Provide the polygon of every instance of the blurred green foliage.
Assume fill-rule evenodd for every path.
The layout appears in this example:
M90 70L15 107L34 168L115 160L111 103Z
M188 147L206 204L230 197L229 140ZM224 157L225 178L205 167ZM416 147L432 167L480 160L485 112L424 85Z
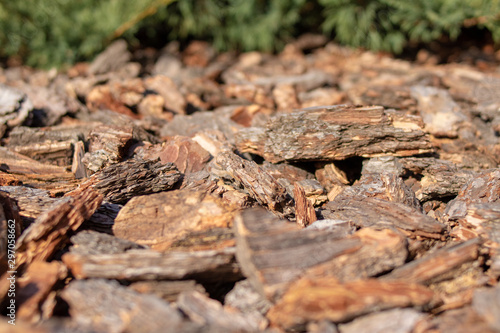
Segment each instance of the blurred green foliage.
M137 1L113 0L28 0L22 1L0 0L0 57L19 56L27 65L46 68L91 59L116 37L123 37L132 42L137 42L137 32L147 33L148 37L166 43L170 40L204 39L211 41L217 50L242 50L279 51L287 41L308 29L322 29L324 33L347 45L400 53L409 41L427 43L446 35L452 39L457 38L464 27L477 27L489 30L495 41L500 41L500 0L322 0L313 1L299 0L146 0Z

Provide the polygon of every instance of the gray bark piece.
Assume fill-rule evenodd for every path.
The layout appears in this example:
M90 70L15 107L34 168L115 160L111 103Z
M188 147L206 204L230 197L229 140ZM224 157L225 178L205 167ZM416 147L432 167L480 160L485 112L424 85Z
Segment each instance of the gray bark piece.
M426 131L438 137L458 137L458 128L461 123L468 120L467 119L466 115L461 111L460 106L456 103L454 101L446 90L440 89L434 87L416 86L411 87L411 94L413 98L417 99L420 113L426 126Z
M33 105L25 93L15 88L0 84L0 139L4 135L6 129L21 125L27 118L30 112L33 108Z
M414 309L394 309L390 310L366 315L358 318L347 324L342 324L338 326L339 332L344 333L412 333L416 323L426 315Z
M497 286L493 288L486 288L475 291L473 298L472 305L473 309L489 324L492 329L499 331L500 329L500 288L497 284Z
M70 252L76 254L87 255L110 254L123 253L132 249L140 249L145 247L131 241L118 238L114 236L93 231L82 231L71 237L70 240L73 245L70 248Z
M85 326L92 326L98 331L103 331L112 333L127 332L133 333L146 332L161 332L168 328L173 331L181 332L184 322L180 313L167 303L156 296L140 294L120 285L114 281L96 279L84 281L73 281L62 293L62 297L69 305L71 317L77 322Z
M94 75L98 74L102 74L120 69L123 66L129 61L132 55L127 49L127 45L126 41L121 39L116 41L111 44L100 54L96 57L89 67L88 72Z

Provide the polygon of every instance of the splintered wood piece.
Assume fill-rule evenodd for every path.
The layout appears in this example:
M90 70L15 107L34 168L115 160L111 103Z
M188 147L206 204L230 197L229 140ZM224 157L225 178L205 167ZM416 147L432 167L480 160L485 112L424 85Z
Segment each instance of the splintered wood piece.
M459 230L463 231L464 229L475 237L479 235L486 240L483 246L489 250L489 255L492 261L489 272L498 278L500 275L500 215L500 206L496 203L477 203L469 205L465 219L465 223L460 222Z
M390 273L382 277L383 280L399 280L413 283L428 284L437 282L450 277L450 273L457 268L468 262L474 261L478 256L480 240L478 238L450 247L437 250L433 253L413 261L395 269Z
M207 294L205 288L194 280L182 280L178 281L142 281L134 282L129 285L129 288L143 294L153 294L169 302L173 302L177 301L179 295L183 292L192 291L196 291L203 294Z
M133 141L133 128L130 126L127 127L123 126L101 125L92 130L89 135L89 153L85 155L83 160L88 169L95 172L111 164L119 162L122 160L127 150Z
M315 173L317 179L320 183L327 191L331 191L335 186L342 186L349 185L350 183L345 172L340 169L333 163L329 163L322 168L317 169Z
M97 279L82 281L73 281L62 291L61 296L68 304L70 314L74 321L88 327L90 323L94 330L105 332L159 332L167 329L178 332L185 331L184 322L180 313L164 301L153 295L141 294L120 285L115 281L109 281Z
M425 314L414 309L404 309L399 308L370 314L357 318L349 323L339 325L340 332L345 333L374 332L408 333L414 332L414 328L420 320L424 318Z
M71 170L77 179L84 178L88 177L87 170L84 164L83 163L83 159L85 152L84 143L81 141L79 141L74 144L74 152L72 162L72 166Z
M116 236L136 242L140 244L150 246L154 249L161 251L168 250L175 241L183 239L192 232L201 232L216 228L231 228L237 208L226 204L223 200L209 195L203 192L197 192L186 189L164 192L145 196L135 197L122 208L115 220L113 231Z
M449 161L432 158L425 158L410 157L399 159L405 169L417 175L423 176L418 184L419 188L415 193L417 198L422 201L447 198L458 194L461 187L471 180L474 176L475 172L468 170L461 169Z
M293 214L293 200L286 194L286 189L275 180L275 178L258 166L255 162L246 160L231 152L220 152L215 159L216 164L238 183L244 187L257 202L281 216L289 216Z
M360 180L355 185L345 188L343 192L336 197L333 201L338 200L355 200L372 197L392 202L402 203L419 211L423 211L420 203L416 197L414 192L406 185L401 177L391 173L381 172L383 173L370 173L362 176Z
M190 319L201 326L214 326L224 331L226 330L236 332L255 332L259 331L259 322L254 321L252 317L246 316L238 311L227 311L218 301L211 299L204 295L196 291L195 291L181 293L177 302L177 307Z
M17 255L16 267L21 267L36 261L44 261L50 258L60 247L64 245L69 238L71 232L79 228L81 224L95 212L102 202L102 195L90 187L74 197L67 197L40 215L30 227L26 229L18 240L16 249Z
M419 125L420 119L416 117L400 116L395 111L385 110L381 106L358 107L341 105L335 106L310 108L287 114L280 114L270 119L264 128L253 128L241 129L236 135L236 144L239 151L257 154L274 163L285 161L318 160L328 161L335 160L341 160L355 156L370 157L384 155L407 156L424 153L433 151L429 138Z
M492 169L484 172L470 179L467 184L463 186L455 199L449 202L446 208L445 213L450 220L454 220L465 217L469 205L473 203L497 203L500 198L500 169Z
M93 185L104 197L108 201L112 203L125 203L133 197L136 196L159 192L172 189L181 176L179 172L172 163L168 163L164 164L158 161L148 161L135 159L131 159L123 162L113 164L96 173L86 184Z
M292 284L285 294L268 313L267 316L272 323L285 329L302 328L307 322L312 321L328 320L336 323L347 321L365 314L377 311L400 307L413 307L424 308L431 307L437 303L433 292L424 286L398 281L384 282L373 279L354 281L340 284L335 278L329 277L310 279L304 278Z
M13 271L15 267L15 249L16 241L20 235L22 230L22 221L19 213L19 209L15 201L6 193L0 191L0 272Z
M56 141L50 142L39 143L20 146L15 146L9 145L9 148L13 151L29 157L37 161L51 165L64 166L71 165L73 154L73 141Z
M30 185L38 188L53 189L67 186L72 187L76 186L74 175L63 167L53 165L49 165L41 163L23 155L14 152L4 147L0 147L0 159L2 162L0 165L0 171L15 175L17 179L25 185Z
M297 182L294 187L295 212L296 216L296 221L299 226L305 227L316 221L316 213L313 204L307 199L306 194L303 187Z
M41 306L56 283L67 277L67 268L60 262L54 261L49 263L45 262L35 262L29 266L24 274L17 281L16 297L19 304L17 315L20 319L34 323L41 319Z
M195 278L208 281L235 281L242 278L234 258L234 248L228 248L220 251L211 250L207 251L183 252L170 252L162 253L150 250L130 250L123 253L105 254L95 254L90 255L70 252L63 255L62 259L65 264L77 279L96 278L101 278L136 281L140 280L185 279Z
M366 277L373 276L401 265L405 262L407 256L406 243L404 236L388 229L379 231L370 229L362 230L351 237L344 238L343 232L308 229L301 229L297 225L278 219L271 214L261 209L253 209L245 211L235 219L235 231L237 238L237 258L244 274L260 294L270 299L274 299L282 293L289 283L304 275L312 275L317 276L332 275L343 280L349 280Z
M334 219L353 222L357 227L395 227L403 231L412 235L418 235L430 238L441 239L446 226L416 209L397 202L392 202L370 197L366 198L359 198L336 200L325 205L324 210L320 211L322 216L329 219Z

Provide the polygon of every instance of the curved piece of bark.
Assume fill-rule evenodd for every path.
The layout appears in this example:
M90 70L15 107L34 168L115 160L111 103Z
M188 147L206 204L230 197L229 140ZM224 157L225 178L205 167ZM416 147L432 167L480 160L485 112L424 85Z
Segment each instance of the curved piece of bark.
M239 151L254 153L273 163L289 161L320 160L324 161L341 160L355 156L371 157L384 155L409 156L433 151L428 135L421 129L419 117L401 116L394 111L386 110L379 106L360 107L340 105L341 106L316 107L285 114L281 114L271 118L264 128L255 128L241 129L236 135L236 145Z

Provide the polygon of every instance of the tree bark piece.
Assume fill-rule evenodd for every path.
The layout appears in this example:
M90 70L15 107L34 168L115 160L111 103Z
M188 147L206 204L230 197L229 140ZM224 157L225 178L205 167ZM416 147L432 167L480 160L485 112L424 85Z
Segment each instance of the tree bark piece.
M311 108L287 114L278 115L270 119L264 128L255 128L243 129L238 132L236 138L237 148L242 152L249 152L262 156L267 160L274 163L286 161L321 160L325 161L340 160L355 156L370 157L384 155L407 156L424 153L433 151L428 136L421 130L418 117L400 116L395 112L378 106L366 107L333 106Z
M30 227L26 229L18 240L16 249L17 253L17 267L22 267L36 261L44 261L50 258L54 253L58 249L65 244L69 237L70 232L74 231L79 228L81 224L95 212L102 202L102 196L96 191L90 188L88 188L74 197L68 197L40 215Z
M94 231L79 231L78 233L70 238L72 245L70 248L70 252L74 254L85 255L112 254L123 253L129 250L136 249L143 249L144 247L136 243L110 235Z
M500 169L493 169L484 172L474 177L463 186L455 199L449 202L446 208L445 213L450 221L465 217L469 205L473 203L497 203L500 199Z
M302 227L306 227L312 223L317 219L313 204L309 201L306 195L304 188L299 183L295 183L294 192L295 207L296 221L298 225Z
M173 331L182 332L187 328L180 313L167 303L152 295L143 295L119 285L117 282L98 279L93 279L86 281L73 281L61 294L62 298L68 303L70 314L74 321L85 327L91 326L94 330L114 333L123 332L137 333L142 332L157 332L162 331L167 327Z
M325 218L352 222L359 227L366 227L389 228L394 227L410 235L420 235L428 238L441 239L445 230L445 226L432 218L427 216L415 209L401 203L388 201L370 197L362 199L354 197L353 199L348 199L336 200L325 205L325 209L321 211L321 215Z
M63 280L67 275L67 268L60 262L54 261L49 263L45 262L35 262L27 268L26 272L18 280L18 287L16 291L17 300L20 305L18 309L17 315L19 319L34 323L40 321L42 314L42 305L46 298L57 282Z
M197 279L207 281L236 281L242 277L234 259L234 247L218 251L213 250L189 252L170 252L162 253L150 250L129 250L123 253L103 254L94 254L90 255L70 252L63 255L62 260L76 278L80 279L95 278L102 278L133 281L146 280L162 280Z
M288 196L285 188L276 181L271 175L260 168L255 162L246 160L231 152L222 152L215 158L215 163L239 184L241 184L257 202L281 216L291 216L293 213L293 201Z
M181 176L175 166L171 163L164 164L158 161L149 161L132 159L119 163L113 164L96 173L87 183L93 185L104 197L108 201L112 203L125 203L133 197L136 196L154 193L172 189Z
M84 156L83 161L87 168L92 172L96 172L114 163L120 162L124 157L127 150L133 142L133 127L126 127L106 125L101 125L92 130L89 135L89 152Z
M399 308L370 314L357 318L349 323L339 325L339 332L342 333L378 332L405 333L412 333L414 328L420 320L424 318L425 314L414 309L404 309Z
M179 295L184 292L192 291L196 291L202 294L206 294L205 288L194 280L181 280L179 281L140 281L134 282L129 285L129 288L143 294L152 294L163 299L168 302L173 302L177 301Z
M433 253L411 262L395 269L390 273L380 278L383 280L399 280L414 283L425 284L427 285L454 276L453 270L468 262L476 260L478 256L480 240L477 238L464 243L438 250Z
M129 201L120 211L115 220L113 231L116 236L136 242L140 244L150 246L154 249L161 251L168 250L175 241L185 238L189 233L206 231L216 228L228 228L232 226L234 217L236 213L236 207L229 206L220 199L210 196L202 192L196 192L184 189L137 197Z
M72 165L73 149L73 141L56 141L52 142L48 142L31 144L24 146L9 146L10 149L15 152L26 156L42 163L46 163L51 165L64 166Z
M414 174L418 177L423 176L419 183L419 187L415 193L417 198L422 201L446 199L457 195L462 187L474 177L475 172L468 170L461 169L449 161L432 158L422 158L408 157L400 160L406 170Z
M277 298L285 289L289 283L304 275L319 276L332 275L343 280L349 280L366 277L373 276L403 264L407 256L406 243L402 235L388 229L380 231L368 229L359 232L351 237L344 238L344 232L305 229L301 230L299 226L280 220L263 210L255 209L243 212L235 221L235 231L237 238L237 258L244 274L260 294L272 300Z
M347 321L367 313L399 307L413 307L426 308L431 307L437 303L433 291L421 285L397 281L391 282L383 282L373 279L342 283L331 277L324 277L312 280L304 278L292 284L281 300L269 311L267 315L271 322L285 329L300 328L310 321L329 320L337 323Z
M15 249L16 241L20 235L22 230L22 222L19 213L19 209L15 201L5 192L0 192L0 272L13 271L15 267Z
M259 323L254 321L252 318L233 310L232 312L227 311L218 301L211 299L204 295L196 291L182 293L179 297L177 304L180 310L184 313L193 321L202 326L213 326L218 327L222 330L241 332L254 332L259 331Z

